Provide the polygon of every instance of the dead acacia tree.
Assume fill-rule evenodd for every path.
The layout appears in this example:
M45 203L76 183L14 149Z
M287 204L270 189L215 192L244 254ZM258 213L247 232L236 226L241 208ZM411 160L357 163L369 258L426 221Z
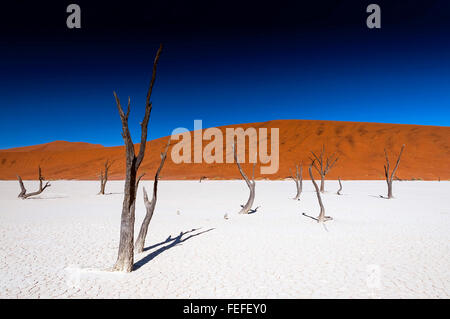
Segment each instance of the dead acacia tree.
M253 169L252 179L251 182L243 170L238 160L237 155L237 151L235 145L233 145L234 157L234 159L238 167L240 173L249 188L250 192L248 201L245 205L241 205L242 208L239 214L247 214L256 212L259 207L257 207L253 210L251 209L255 198L255 183L254 178L256 162L255 164L254 162Z
M156 76L156 70L158 61L163 48L161 44L156 54L153 65L152 76L149 88L146 96L145 113L141 126L141 140L138 154L136 157L134 146L128 126L128 118L130 111L130 98L128 98L127 112L125 114L120 103L121 102L114 91L114 95L122 124L122 136L124 140L126 151L126 169L123 204L121 217L120 238L118 256L115 264L112 270L119 271L132 272L134 261L134 235L135 213L135 205L137 186L140 179L136 179L137 172L144 158L147 139L147 131L152 105L150 99Z
M309 173L312 182L316 191L316 196L317 194L318 201L320 208L320 213L318 217L317 218L307 215L304 212L303 215L305 216L313 219L320 223L332 220L332 217L328 216L325 216L325 210L321 197L319 188L313 176L312 171L312 166L314 165L314 161L309 167Z
M51 186L49 182L46 182L44 186L43 184L44 178L42 175L41 171L41 167L39 165L38 170L39 189L36 191L31 193L27 193L23 182L21 176L17 175L21 189L21 193L17 196L20 198L25 199L29 197L41 194L47 187Z
M384 166L385 176L388 188L388 193L386 198L389 199L393 198L392 189L392 184L394 177L395 179L395 174L399 165L402 153L404 149L405 145L404 143L401 148L400 152L398 156L397 161L394 168L391 173L389 173L390 169L390 164L386 149L384 149L386 161L386 163ZM382 197L384 196L379 195Z
M341 190L342 192L342 185L340 177L338 177L339 185L340 187L337 192L337 195L342 195Z
M324 185L325 181L325 177L338 160L338 156L336 156L334 152L331 156L326 156L325 153L325 147L323 144L322 150L320 156L318 156L313 152L311 151L312 154L314 158L311 158L313 167L317 170L321 177L320 193L325 191Z
M157 170L154 178L153 191L153 196L151 201L148 200L148 195L146 191L145 187L143 187L143 192L144 202L146 209L146 214L143 221L141 225L140 231L135 244L135 252L139 253L143 252L144 248L145 241L148 230L149 225L153 215L156 204L157 198L157 191L159 176L162 169L164 165L167 155L168 150L170 143L170 139L163 153L161 153L161 160L160 165Z
M113 163L108 161L107 159L104 165L104 171L101 170L100 173L100 191L98 194L104 195L105 194L105 190L106 184L108 180L108 172L112 164Z
M291 170L290 169L291 177L295 182L297 191L295 198L294 196L293 200L300 200L300 196L302 192L303 181L302 172L302 164L300 164L300 172L299 174L298 165L296 165L296 174L295 176L293 175Z

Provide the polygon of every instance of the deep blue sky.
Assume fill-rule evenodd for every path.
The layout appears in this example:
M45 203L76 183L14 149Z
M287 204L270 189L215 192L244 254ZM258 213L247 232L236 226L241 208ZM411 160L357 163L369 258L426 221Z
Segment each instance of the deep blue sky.
M6 18L1 23L0 62L1 148L38 144L56 140L81 141L113 146L122 144L121 125L112 93L114 89L123 101L131 97L130 127L135 142L139 141L139 123L143 116L145 96L151 73L152 62L160 41L166 46L160 60L152 101L154 105L150 121L149 139L169 135L175 127L193 128L193 119L202 119L204 127L279 119L306 119L395 123L450 126L450 5L445 1L399 1L395 5L378 1L382 9L382 30L370 30L365 27L365 7L371 2L323 1L314 6L290 2L258 3L245 6L234 3L217 5L198 2L192 5L176 1L166 5L154 1L146 7L120 4L94 6L79 0L82 10L82 30L68 30L65 26L65 8L70 2L2 9Z

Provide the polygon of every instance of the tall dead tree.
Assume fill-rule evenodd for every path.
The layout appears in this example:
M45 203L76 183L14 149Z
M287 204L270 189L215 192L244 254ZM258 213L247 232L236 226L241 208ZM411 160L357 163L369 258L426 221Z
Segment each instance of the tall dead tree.
M300 172L299 174L298 165L296 165L296 172L295 176L293 175L291 170L290 169L291 174L291 178L293 179L296 184L296 187L297 191L296 196L292 199L295 200L300 200L300 196L302 192L303 181L302 172L302 164L300 164Z
M315 153L311 151L312 154L314 158L311 158L313 167L317 170L321 177L321 179L320 192L324 193L325 189L324 187L325 177L338 160L338 156L336 156L334 152L331 156L326 156L325 151L325 146L323 145L320 157L315 154Z
M153 215L156 204L157 198L157 191L159 176L162 169L164 165L167 155L168 150L170 143L170 137L169 141L163 153L161 153L161 160L160 165L157 170L154 178L153 191L153 196L151 201L148 200L148 195L146 191L145 187L143 187L143 192L144 202L146 209L146 214L143 221L141 225L140 231L135 244L135 253L141 253L144 249L145 241L148 230L149 225Z
M325 210L321 197L319 188L313 176L312 171L312 166L314 165L314 161L309 167L309 174L312 182L316 191L316 193L318 201L320 208L320 212L318 217L317 218L307 215L304 212L303 215L305 216L313 219L320 223L332 220L332 217L328 216L325 216Z
M337 192L337 195L343 195L341 193L342 189L342 185L340 177L338 177L339 185L340 187Z
M130 98L128 98L127 112L125 114L120 103L121 102L114 91L114 95L122 124L122 136L124 140L126 151L126 169L123 204L121 217L120 238L118 256L115 264L112 270L119 271L132 272L134 261L134 235L135 213L135 205L137 186L139 179L136 180L137 172L144 158L147 139L147 131L152 105L150 99L156 76L156 71L157 65L163 46L161 44L156 54L153 65L152 76L146 99L145 110L145 114L141 126L141 140L138 154L136 157L134 146L128 126L128 118L130 110Z
M392 184L394 177L395 179L395 174L399 165L402 153L404 149L405 145L404 143L401 148L400 152L398 156L397 161L394 168L390 174L389 170L390 172L390 164L386 149L384 149L386 161L386 163L384 166L385 176L388 188L388 193L386 198L389 199L393 198L392 189ZM382 197L384 196L379 195Z
M39 165L38 170L39 189L36 191L31 193L27 193L23 182L21 177L18 174L17 176L21 190L20 194L17 196L20 198L25 199L29 197L41 194L47 187L51 186L49 182L46 182L44 186L43 184L44 178L42 175L41 171L41 167Z
M235 146L233 146L234 155L234 159L238 167L239 171L241 175L245 181L250 191L249 198L246 204L245 205L241 205L242 208L239 214L248 214L256 211L258 207L253 210L251 209L255 198L255 183L254 179L255 169L256 163L254 163L253 168L252 180L250 181L249 179L242 169L237 157L237 151Z
M104 165L104 171L101 170L100 173L100 191L98 194L104 195L105 194L105 190L106 184L108 180L108 171L112 164L113 163L108 161L107 159Z

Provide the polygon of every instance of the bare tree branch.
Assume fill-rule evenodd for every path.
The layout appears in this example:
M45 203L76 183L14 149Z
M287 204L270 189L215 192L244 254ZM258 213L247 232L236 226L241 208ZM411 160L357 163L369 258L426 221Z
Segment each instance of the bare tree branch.
M336 153L334 153L330 156L326 156L325 151L325 145L323 145L321 151L320 156L316 155L315 153L311 151L312 154L314 158L310 158L312 161L312 165L320 175L321 179L320 191L325 193L325 177L334 166L338 160L339 157L334 154Z
M140 231L135 244L135 252L139 253L143 252L149 225L153 215L156 204L157 198L157 191L159 176L162 169L164 165L167 155L168 150L170 143L170 137L168 143L163 153L161 153L161 161L154 178L153 191L153 197L151 201L148 200L148 196L144 186L143 191L144 202L146 209L146 215L141 225Z
M38 170L39 189L37 191L30 193L26 193L26 190L21 177L18 174L17 176L21 188L21 192L19 193L18 197L24 199L29 198L29 197L41 194L47 187L51 186L50 182L46 182L44 186L43 185L44 178L41 173L41 168L39 165Z

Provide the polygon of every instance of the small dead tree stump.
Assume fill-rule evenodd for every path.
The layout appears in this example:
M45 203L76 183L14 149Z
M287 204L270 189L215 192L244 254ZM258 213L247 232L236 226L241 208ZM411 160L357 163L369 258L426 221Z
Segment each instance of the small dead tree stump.
M44 178L42 175L41 171L41 167L39 165L38 169L39 189L36 191L31 193L27 193L27 192L21 177L17 174L18 181L19 179L19 184L21 188L21 192L19 193L18 197L24 199L29 198L29 197L41 194L46 188L51 186L49 182L46 182L44 186L43 184Z

